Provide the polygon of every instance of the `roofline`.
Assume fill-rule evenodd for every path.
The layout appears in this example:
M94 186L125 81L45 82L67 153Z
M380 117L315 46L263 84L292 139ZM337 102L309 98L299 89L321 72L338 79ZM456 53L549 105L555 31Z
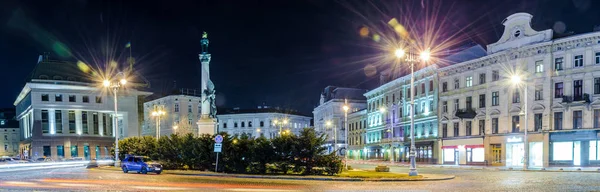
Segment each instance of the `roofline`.
M303 115L293 114L286 113L268 112L246 112L242 113L235 113L221 114L217 114L217 116L237 115L244 115L261 114L279 114L289 116L305 117L306 118L312 119L313 117Z
M365 93L364 95L368 100L368 96L366 95L376 94L376 92L378 92L384 89L386 89L394 84L402 83L403 81L410 80L410 78L411 74L410 74L397 78L378 87ZM430 70L432 70L439 69L439 68L436 63L431 65L427 66L414 72L415 76L419 75L419 74L427 72Z

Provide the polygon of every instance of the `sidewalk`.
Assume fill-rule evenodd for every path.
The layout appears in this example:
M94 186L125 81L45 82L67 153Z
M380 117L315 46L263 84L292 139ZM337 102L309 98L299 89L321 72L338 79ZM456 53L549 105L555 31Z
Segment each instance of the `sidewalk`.
M504 171L537 171L560 172L596 172L600 173L600 167L558 167L536 168L530 168L526 170L523 170L523 167L513 167L491 166L484 166L462 165L450 165L428 164L418 164L417 162L417 167L438 168L463 169L485 170ZM392 166L403 167L408 167L410 164L407 162L396 162L392 163L388 161L373 161L375 160L363 161L352 160L347 162L350 164L357 164L380 165Z

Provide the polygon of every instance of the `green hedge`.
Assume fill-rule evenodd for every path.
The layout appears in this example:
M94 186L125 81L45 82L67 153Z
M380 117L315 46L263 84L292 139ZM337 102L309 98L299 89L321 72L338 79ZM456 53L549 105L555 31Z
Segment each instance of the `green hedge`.
M313 129L305 128L299 135L285 134L270 140L263 137L253 138L246 135L229 135L225 133L220 133L224 138L222 151L219 155L219 171L231 173L248 173L263 174L267 173L290 174L307 174L316 175L325 174L332 175L340 173L342 169L342 163L341 158L333 154L326 154L325 141L325 135L318 135ZM132 137L124 139L119 142L120 160L127 154L146 156L159 160L167 170L168 169L214 170L214 162L217 154L213 152L214 142L214 135L201 135L197 137L191 134L179 135L163 136L157 141L155 137L148 136L140 137Z

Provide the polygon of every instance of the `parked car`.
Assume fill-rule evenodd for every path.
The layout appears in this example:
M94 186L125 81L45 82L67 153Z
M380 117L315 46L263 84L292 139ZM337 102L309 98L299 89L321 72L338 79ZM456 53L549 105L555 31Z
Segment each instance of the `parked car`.
M67 160L65 161L82 161L86 160L82 157L73 157Z
M149 172L153 172L159 175L162 171L162 165L149 159L149 158L141 156L127 156L121 162L121 166L124 173L128 173L130 171L136 171L137 173L141 173L146 174Z
M55 161L51 158L45 158L41 157L43 158L38 158L34 161L39 163L44 162L53 162Z

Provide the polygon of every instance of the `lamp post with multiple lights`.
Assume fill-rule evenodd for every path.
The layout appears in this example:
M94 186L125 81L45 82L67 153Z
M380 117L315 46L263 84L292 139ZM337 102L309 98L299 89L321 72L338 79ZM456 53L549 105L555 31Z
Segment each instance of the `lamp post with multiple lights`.
M154 109L151 114L153 116L156 118L156 139L158 140L160 137L160 121L162 116L166 115L166 113L163 106L154 105Z
M524 100L522 109L519 115L523 115L524 117L525 124L524 129L524 152L523 169L526 170L528 169L528 153L529 149L528 140L528 112L527 108L528 94L528 88L527 83L523 82L522 77L517 74L511 76L511 81L513 85L513 86L517 87L521 86L524 90Z
M117 115L118 102L117 95L119 89L123 87L127 84L127 80L124 74L121 72L116 75L121 77L120 80L114 82L108 79L103 80L103 86L106 88L112 88L114 99L114 109L113 122L115 139L115 161L114 165L115 167L119 167L119 150L118 146L119 138L119 129Z
M410 50L406 52L402 49L397 49L394 53L397 59L404 58L407 63L408 63L411 70L411 74L410 89L411 90L410 97L410 120L411 118L410 125L411 129L410 130L410 134L411 144L410 148L409 157L410 161L409 176L417 176L418 174L416 166L415 157L415 151L414 124L414 118L415 120L414 113L415 115L414 106L415 108L414 101L414 94L416 90L414 88L414 66L417 59L417 55ZM421 61L425 62L429 59L430 55L430 51L424 51L420 53L420 57Z

